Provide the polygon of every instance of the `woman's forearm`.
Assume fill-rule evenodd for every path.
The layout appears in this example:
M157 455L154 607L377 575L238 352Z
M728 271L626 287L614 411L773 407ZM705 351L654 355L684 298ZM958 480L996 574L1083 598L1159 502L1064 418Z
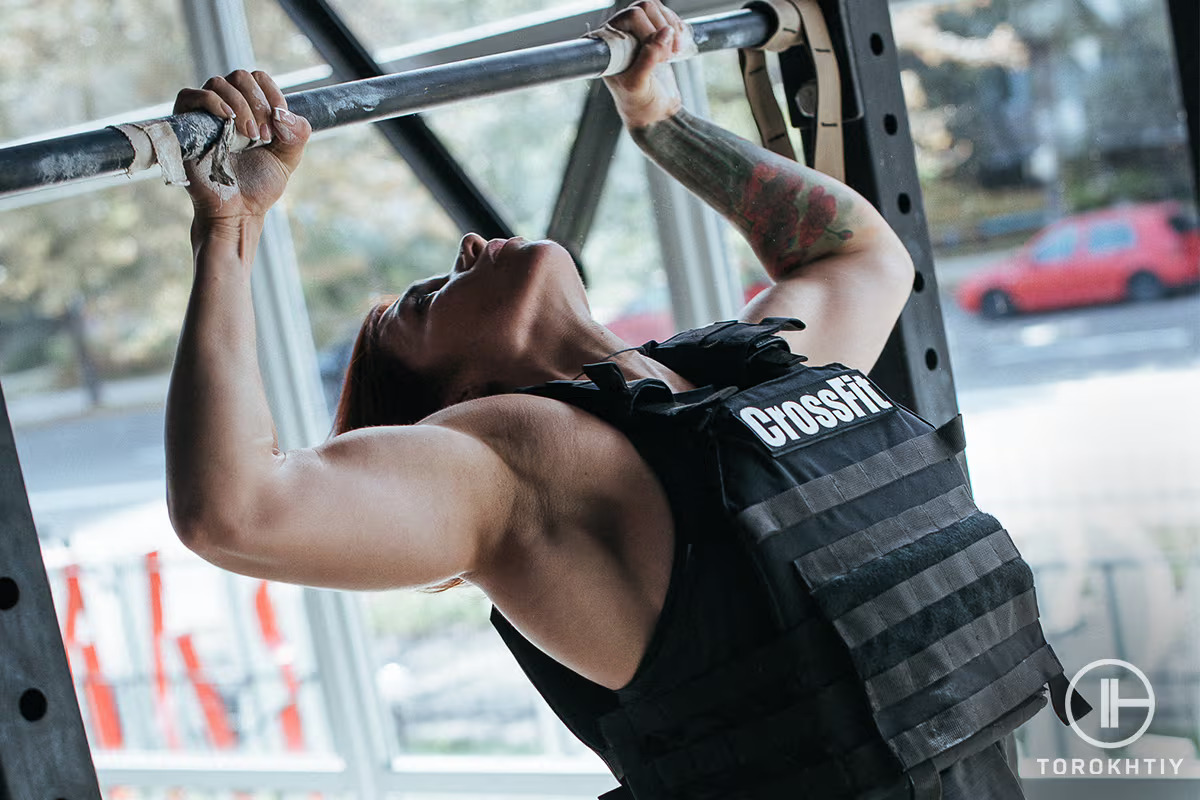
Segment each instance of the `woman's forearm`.
M195 223L192 234L195 263L194 283L180 339L168 395L166 415L166 440L168 507L179 536L193 546L202 546L211 538L225 535L250 510L253 496L271 470L278 456L275 433L257 362L254 315L250 287L251 268L262 225L261 218L251 217L218 224Z
M779 279L800 265L840 251L845 252L865 246L886 223L864 198L837 180L757 146L682 109L669 118L629 131L637 143L652 159L739 229L773 279Z

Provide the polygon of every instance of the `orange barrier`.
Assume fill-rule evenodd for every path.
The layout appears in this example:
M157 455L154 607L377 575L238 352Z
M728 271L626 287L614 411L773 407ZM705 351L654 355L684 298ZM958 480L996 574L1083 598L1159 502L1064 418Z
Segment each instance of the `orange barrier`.
M160 557L158 552L154 551L145 555L145 567L147 574L150 599L154 680L155 688L155 711L158 724L170 749L180 749L181 742L176 724L169 681L165 664L164 635L165 628L164 617L163 589Z
M117 749L123 747L123 737L119 719L115 697L111 686L103 677L95 644L88 644L81 646L87 671L84 681L84 692L89 710L93 720L96 743L101 749Z
M278 626L273 604L270 598L268 581L261 581L255 595L255 608L263 638L276 663L279 667L288 696L289 701L280 714L286 748L290 751L304 751L306 747L304 740L303 727L298 704L298 697L300 685L295 673L288 648Z
M103 749L115 749L123 747L123 737L115 695L111 685L104 677L97 651L93 643L82 644L77 641L79 621L85 609L78 565L71 564L64 568L67 591L67 606L64 628L64 644L69 660L78 646L83 657L84 666L83 691L90 717L93 740L96 746Z
M208 679L204 671L194 645L191 634L184 634L175 638L190 681L196 693L207 727L211 743L217 749L230 749L236 746L236 738L229 723L224 701L215 687Z

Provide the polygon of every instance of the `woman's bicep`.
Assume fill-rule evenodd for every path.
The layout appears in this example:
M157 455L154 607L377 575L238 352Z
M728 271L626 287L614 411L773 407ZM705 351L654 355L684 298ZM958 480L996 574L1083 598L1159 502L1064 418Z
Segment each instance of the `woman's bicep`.
M258 577L324 587L351 589L381 589L432 584L474 570L505 534L520 491L513 473L490 446L468 434L432 424L397 428L373 428L342 435L317 448L290 452L261 492L253 519L203 554L222 567Z
M836 362L867 372L875 364L904 306L912 286L912 268L906 252L891 253L880 250L865 250L826 258L807 265L758 294L743 310L739 318L743 322L757 322L766 317L794 317L802 320L806 326L803 331L781 334L795 353L805 355L813 365Z

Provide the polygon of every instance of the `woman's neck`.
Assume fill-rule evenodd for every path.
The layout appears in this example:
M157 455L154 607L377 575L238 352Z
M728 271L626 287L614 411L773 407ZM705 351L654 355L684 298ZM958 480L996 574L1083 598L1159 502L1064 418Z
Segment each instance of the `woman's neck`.
M616 363L627 381L649 378L661 379L676 393L695 387L664 365L646 356L599 323L589 320L587 325L581 325L568 332L546 337L541 346L530 348L520 367L514 370L515 386L535 385L550 380L573 380L582 378L584 365L603 362Z

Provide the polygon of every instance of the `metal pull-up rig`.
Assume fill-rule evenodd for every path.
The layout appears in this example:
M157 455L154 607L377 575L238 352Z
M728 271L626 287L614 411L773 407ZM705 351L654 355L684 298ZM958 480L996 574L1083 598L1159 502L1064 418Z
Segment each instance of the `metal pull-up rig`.
M394 118L465 100L523 88L602 75L610 64L610 48L602 39L583 38L322 87L287 95L290 110L307 118L315 131ZM43 187L130 171L135 165L135 149L124 134L112 127L0 149L0 197ZM777 23L766 8L756 7L689 20L698 53L756 47L768 39ZM215 143L221 132L221 121L206 112L191 112L164 118L174 132L185 160L196 159Z

